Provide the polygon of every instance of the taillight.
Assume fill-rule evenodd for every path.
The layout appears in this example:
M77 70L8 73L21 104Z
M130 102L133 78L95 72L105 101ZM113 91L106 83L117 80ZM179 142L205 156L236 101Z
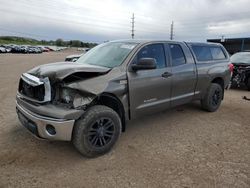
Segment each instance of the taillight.
M233 72L234 66L231 62L228 66L231 73Z

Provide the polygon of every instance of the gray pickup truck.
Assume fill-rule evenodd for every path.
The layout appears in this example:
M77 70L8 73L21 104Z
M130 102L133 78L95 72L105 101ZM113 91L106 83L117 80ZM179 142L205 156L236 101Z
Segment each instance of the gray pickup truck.
M224 88L229 84L231 72L229 56L225 49L220 44L200 43L191 43L168 41L121 40L101 44L91 50L81 57L74 63L61 62L38 66L21 75L16 100L16 108L20 122L31 132L38 137L45 139L71 141L80 153L88 157L94 157L106 153L113 147L122 131L125 131L126 123L129 120L164 110L196 100L200 100L202 108L210 112L216 111L220 105L224 95Z

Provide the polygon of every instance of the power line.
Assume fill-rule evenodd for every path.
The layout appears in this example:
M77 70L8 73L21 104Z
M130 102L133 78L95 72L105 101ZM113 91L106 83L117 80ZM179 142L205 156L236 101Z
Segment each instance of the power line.
M118 21L117 18L113 20L109 20L105 18L94 18L93 16L83 15L82 14L80 15L75 14L76 12L77 11L72 9L73 13L69 13L67 8L60 8L59 10L58 6L53 6L51 3L48 10L48 7L39 5L40 6L32 6L32 4L31 3L27 4L23 4L20 2L18 2L20 5L25 7L29 9L36 10L38 10L34 12L41 12L46 15L45 12L45 11L49 13L58 13L55 15L62 15L59 17L73 17L73 19L78 19L90 21L95 22L102 22L114 24L119 24L121 20L125 21L126 20L127 22L127 17L121 18L120 17ZM14 6L14 3L5 2L3 3L8 3L6 4L1 4L1 8L7 8L11 5L11 6ZM6 7L5 7L2 5L6 5ZM21 14L24 13L20 11ZM14 11L16 10L12 10L10 11ZM11 4L10 5L7 5L7 4ZM52 8L54 9L51 9Z
M51 22L49 21L60 22L64 23L66 22L70 24L77 24L83 26L98 26L94 23L89 23L77 21L73 21L68 19L66 20L67 19L56 18L52 18L47 16L43 16L31 14L27 12L23 12L23 13L19 11L20 12L16 11L8 10L4 9L0 9L0 12L4 12L9 14L14 13L16 13L20 15L28 15L34 17L42 18L43 19L48 19L45 21L47 21ZM100 30L104 30L112 28L115 29L121 28L119 29L123 29L127 28L124 26L115 26L99 25L101 26L97 29Z
M120 23L120 25L116 22L112 22L117 24L113 25L108 25L106 24L106 20L98 19L94 19L91 23L89 22L78 21L69 19L65 19L52 17L48 17L48 15L42 15L32 14L28 12L22 12L19 10L13 10L1 9L0 7L0 12L4 12L8 14L14 14L12 13L18 14L22 16L24 15L31 16L25 19L36 17L38 18L45 19L49 22L66 23L71 24L84 26L84 28L87 27L97 26L96 22L98 22L98 20L101 24L99 28L98 26L98 30L121 29L125 29L127 24L124 21L122 25ZM157 29L157 31L148 31L153 28L152 27L146 26L139 27L141 28L140 31L145 32L163 33L165 32L165 28L163 31L163 29L159 30L159 27L158 27L154 24L151 25L155 25L155 28L157 28ZM66 16L59 16L64 18ZM107 22L109 23L110 21L108 20ZM88 19L87 19L88 21L90 20ZM57 15L59 15L58 13ZM125 23L126 25L124 25ZM135 33L135 30L134 31Z
M80 6L81 7L72 6L71 4L67 4L67 9L70 8L75 11L78 10L82 11L82 9L90 9L94 6L86 2L85 3ZM49 7L51 7L52 3L55 7L58 7L58 3L57 1L49 0L42 0L44 1L39 1L39 3ZM248 14L249 16L249 11L241 11L240 13L238 12L230 12L230 17L236 17L240 15L242 15L244 17L248 16L243 14ZM178 19L178 21L189 22L198 22L193 19ZM202 20L207 19L210 21L210 20L214 18L218 18L218 17L210 16L205 16L207 17L202 17ZM113 10L113 12L126 13L130 12L128 11L122 10ZM137 12L137 17L140 17L145 18L145 15L143 14L138 14ZM227 20L229 16L228 15L224 15ZM29 0L29 4L31 4L32 0L31 3ZM219 17L224 17L223 16L223 15ZM34 4L35 6L37 5L35 4ZM46 2L48 3L43 3ZM17 3L16 1L15 3ZM162 16L164 16L163 14ZM54 8L53 9L54 11Z
M0 30L3 31L15 34L21 34L26 36L30 36L42 38L51 38L51 36L36 34L32 33L22 32L12 30L4 28L1 28L0 26Z
M178 31L187 30L193 30L197 31L193 28L197 28L197 30L201 29L202 29L205 27L203 22L199 27L197 22L194 27L193 25L195 24L182 23L179 26L177 21L177 25L175 22L175 26L176 30L178 27ZM86 16L84 15L79 17L85 20L93 20L93 22L95 22L99 20L100 22L105 23L109 22L117 25L118 20L116 21L107 20L102 18L97 19L90 16ZM163 23L152 23L149 25L157 26L155 25L159 25L161 27L157 27L157 32L162 33L160 32L164 33L165 29L166 28L162 28L161 32L159 29L160 28L165 24ZM148 26L146 25L143 26L139 28L141 28L145 31L151 30L153 28L152 26L149 28L145 28ZM65 13L67 9L65 8L61 8L60 11L56 11L59 13L65 14L63 13ZM41 7L46 8L46 7L39 5L38 7L32 6L30 7L37 8ZM85 23L84 25L94 25L94 24L87 22L89 23ZM137 22L145 23L144 21L139 19ZM53 6L53 10L58 10L60 9L55 9L57 8ZM75 23L75 19L73 22L71 21L69 21L70 23ZM84 22L77 22L77 24L81 24ZM23 4L23 5L27 6L31 4ZM104 27L107 27L107 25L106 23ZM66 16L62 16L60 17L64 17ZM81 9L80 10L82 9L78 8L76 9ZM38 17L37 15L34 16ZM74 16L71 14L70 14L70 15ZM57 21L59 21L58 18ZM193 27L190 27L191 25ZM51 2L50 5L51 7ZM72 7L71 9L73 10ZM59 12L62 11L64 12ZM103 25L102 28L103 30ZM43 0L42 2L44 2ZM49 20L51 20L50 18ZM62 21L61 19L60 21ZM65 21L67 21L66 19ZM177 20L179 21L181 20ZM149 24L148 22L147 24ZM185 26L186 24L186 28Z
M84 3L81 7L77 7L70 5L69 6L58 9L58 3L55 2L57 1L51 1L42 0L44 1L39 1L39 5L38 6L31 1L24 1L26 2L25 6L30 5L33 3L34 7L33 5L34 9L35 7L39 8L43 6L40 5L46 5L42 7L46 8L51 7L53 11L57 8L57 10L63 10L63 12L67 12L68 8L69 9L76 11L78 10L82 12L82 10L83 8L92 10L91 9L91 4ZM175 19L175 24L181 21L186 22L186 23L192 21L190 22L194 22L198 23L193 19ZM239 12L235 13L230 13L230 16L234 15L234 17L238 15L242 15L245 19L247 15L243 16L244 14L242 13L248 13L249 15L249 11L247 12L242 12L239 14ZM210 17L202 17L203 22L204 20L204 18L209 20L210 21L215 17L208 16ZM14 2L16 5L16 3L23 4L24 6L24 2L20 1L22 2L17 1L19 2ZM129 12L127 11L121 11L115 10L113 11L120 12ZM89 17L86 19L94 19L93 17L91 18L91 16L87 16ZM167 23L164 21L163 23L161 19L161 24ZM216 16L216 21L218 21L217 17ZM228 19L228 16L226 16L226 19ZM144 17L146 16L142 16L140 17ZM192 24L188 24L186 25L190 25ZM184 25L185 23L181 24ZM46 2L48 3L43 3ZM138 13L137 16L138 18ZM237 15L235 15L236 13ZM139 19L138 21L140 21ZM199 22L201 21L197 21ZM45 7L46 6L48 7ZM84 16L85 18L85 15ZM221 19L221 16L220 17Z
M92 4L84 4L80 7L75 7L70 4L69 7L66 6L59 9L56 1L50 1L46 0L40 1L38 5L34 4L34 2L30 1L26 1L22 0L21 3L17 2L11 4L18 3L22 6L24 5L29 8L36 9L43 9L47 12L46 8L51 7L51 12L56 10L58 18L49 17L49 15L45 13L42 15L36 15L29 13L25 12L21 13L20 10L11 10L7 6L5 10L0 10L0 12L4 12L11 13L15 12L21 15L26 14L32 17L25 17L26 20L30 18L37 17L44 18L50 22L67 22L72 25L75 24L82 25L81 29L82 28L90 28L96 25L97 29L95 30L100 30L121 29L129 27L129 21L125 21L121 25L117 18L109 20L105 19L105 17L100 18L84 15L78 16L80 15L71 14L66 10L82 11L85 9L91 9ZM147 33L146 34L150 33L165 34L166 29L164 25L166 25L167 20L163 21L162 19L160 22L154 17L148 17L152 19L147 22L147 16L141 15L136 12L137 22L137 26L136 31L138 36L139 31ZM171 29L175 28L175 34L181 31L195 31L204 30L207 24L203 20L197 21L199 20L187 20L189 19L184 20L176 19L174 27L170 28ZM132 22L132 26L131 35L133 39L135 34L134 25L134 15L133 13ZM231 13L237 18L243 18L244 12L239 13ZM82 21L78 21L79 19L76 20L68 19L65 20L64 18L71 18L68 16L75 16L81 19ZM214 17L202 17L207 20L212 21ZM229 20L223 20L228 18L220 17L219 21L231 21ZM128 20L121 15L118 19ZM124 11L115 10L116 12L123 13L128 11ZM174 37L174 31L172 34L172 40ZM99 25L95 22L101 21ZM219 20L216 17L215 23ZM139 23L142 23L141 27L139 27ZM236 35L234 33L228 35ZM185 36L183 35L179 35L180 37ZM127 13L126 15L127 19L128 17ZM203 34L207 34L204 31ZM191 37L195 37L192 34ZM36 34L31 34L34 36ZM94 12L97 10L93 10ZM26 2L27 4L23 3ZM110 24L107 23L110 22ZM171 31L170 34L171 37Z

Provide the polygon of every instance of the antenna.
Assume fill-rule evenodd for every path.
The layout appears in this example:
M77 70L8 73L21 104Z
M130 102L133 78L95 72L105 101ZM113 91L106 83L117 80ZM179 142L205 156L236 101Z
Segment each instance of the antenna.
M134 31L135 31L134 28L134 22L135 24L134 20L135 20L134 14L133 12L131 20L132 20L131 24L132 22L132 26L131 35L132 39L134 39L134 34L135 36Z

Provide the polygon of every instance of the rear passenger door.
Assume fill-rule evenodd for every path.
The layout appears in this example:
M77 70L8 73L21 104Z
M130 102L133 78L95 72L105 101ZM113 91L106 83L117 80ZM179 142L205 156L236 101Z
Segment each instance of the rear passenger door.
M191 101L193 98L195 90L196 82L197 82L196 73L196 67L191 53L187 46L181 43L170 43L169 42L168 47L170 54L170 61L172 69L172 81L171 102L171 107L179 105L184 104Z

